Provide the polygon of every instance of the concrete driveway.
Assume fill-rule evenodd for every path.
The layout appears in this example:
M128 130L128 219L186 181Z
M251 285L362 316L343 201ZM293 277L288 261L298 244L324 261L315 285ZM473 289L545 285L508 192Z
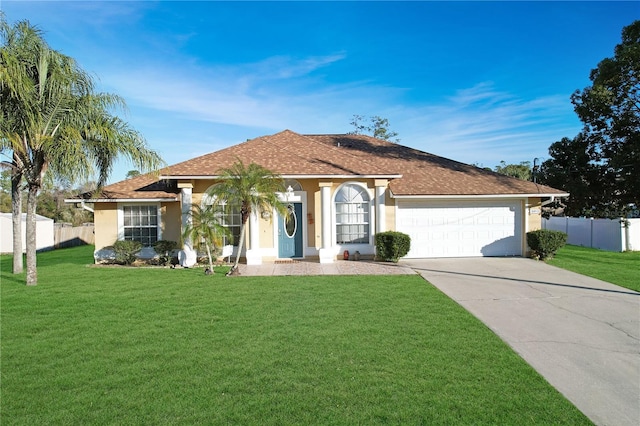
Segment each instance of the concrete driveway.
M534 260L522 258L470 258L466 259L434 259L401 261L402 265L409 266L483 322L508 344L549 382L597 425L640 425L640 294L605 282L570 272Z

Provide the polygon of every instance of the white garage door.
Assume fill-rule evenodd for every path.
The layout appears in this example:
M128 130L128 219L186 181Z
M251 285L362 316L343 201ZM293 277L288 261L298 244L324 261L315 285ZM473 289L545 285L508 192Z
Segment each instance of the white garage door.
M520 201L505 201L453 202L405 201L399 200L396 219L396 229L411 236L411 249L406 258L459 257L502 256L522 255L522 205Z

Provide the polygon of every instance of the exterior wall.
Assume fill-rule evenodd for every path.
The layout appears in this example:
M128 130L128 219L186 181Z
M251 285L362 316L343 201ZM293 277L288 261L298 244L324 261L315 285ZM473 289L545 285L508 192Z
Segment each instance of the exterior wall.
M385 192L385 231L396 231L396 201L391 198L389 188Z
M167 240L176 241L180 247L181 245L181 212L180 203L176 202L172 202L168 203L162 203L160 211L162 221L161 225L162 237L163 240Z
M314 228L314 232L309 234L309 246L314 247L317 251L322 247L321 234L321 195L319 187L318 189L308 194L308 200L313 198L313 209L310 208L309 211L313 212L314 222L318 224Z
M541 198L529 198L528 200L526 212L527 222L525 232L537 230L542 228L542 213Z
M301 180L299 181L302 186L302 188L307 194L307 216L302 220L306 223L307 235L307 248L304 248L305 253L308 248L313 249L319 249L321 246L320 240L321 232L321 216L320 211L317 211L316 206L320 209L320 193L318 185L318 179L314 179L312 180Z
M306 196L305 208L302 219L306 233L304 239L303 256L317 256L322 246L322 209L320 197L320 179L298 179ZM102 203L95 203L95 241L96 251L113 244L118 238L118 203ZM160 203L160 238L181 242L182 222L182 208L179 202ZM259 217L259 244L264 253L265 260L276 257L278 248L277 231L277 216L272 216L268 218ZM185 180L178 183L193 185L191 197L192 204L200 205L206 190L216 182L212 179L205 180ZM367 186L373 201L375 195L375 179L358 180L354 179L336 179L334 180L322 180L331 184L331 201L339 186L346 182L357 181ZM394 201L386 190L385 197L385 224L387 231L395 228L395 208ZM250 239L250 232L247 228L244 245L245 249L249 247ZM370 216L372 234L375 229L375 213ZM331 235L335 238L335 230L332 224Z
M278 218L271 215L270 217L265 219L261 218L259 220L259 243L261 248L266 248L274 246L274 226L277 226L277 222Z
M94 206L95 242L95 251L99 250L104 247L112 245L118 239L117 210L117 203L95 203Z

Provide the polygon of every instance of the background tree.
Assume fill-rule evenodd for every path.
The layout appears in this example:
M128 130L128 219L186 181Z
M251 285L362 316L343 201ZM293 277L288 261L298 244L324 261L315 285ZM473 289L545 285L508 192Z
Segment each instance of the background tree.
M522 180L531 181L532 179L532 173L531 162L527 161L520 162L519 164L506 164L505 161L501 161L499 165L495 167L494 171L501 174L517 178Z
M353 115L352 120L350 123L354 127L354 131L350 132L350 134L366 134L374 137L392 142L400 142L400 139L395 137L399 134L398 133L389 129L389 123L388 119L377 116L366 117L359 115Z
M608 172L606 166L593 160L594 155L591 151L593 148L586 137L581 133L572 139L565 138L551 145L548 152L552 158L543 162L538 173L538 181L543 184L566 190L570 194L564 213L570 216L598 216L609 217L610 204L608 193L613 190L615 179L613 174Z
M36 215L37 197L47 173L66 177L71 181L90 178L97 170L99 187L105 182L117 157L122 155L129 158L139 169L154 170L163 164L161 158L147 146L141 135L111 112L124 106L124 100L114 95L95 92L93 78L80 68L73 59L50 48L43 38L41 32L26 21L21 21L12 26L0 15L0 93L2 101L2 110L0 114L0 151L9 153L12 160L5 163L12 169L12 183L19 187L24 179L27 187L26 257L27 261L26 283L34 286L37 282L36 255ZM14 242L14 259L21 255L21 248ZM12 212L15 217L21 213L14 208ZM19 196L12 188L12 195Z
M131 170L129 171L128 171L125 177L127 179L128 179L142 175L141 174L141 172L137 170Z
M204 207L198 205L194 205L190 214L190 220L183 232L183 239L190 241L194 248L199 249L205 248L208 257L209 265L209 270L213 273L212 249L214 250L222 244L223 237L230 235L229 230L220 223L219 216L212 205L208 205Z
M613 185L607 197L610 203L609 210L615 216L623 215L629 204L640 205L640 21L636 21L622 30L622 42L615 47L613 57L602 60L590 74L591 86L574 93L571 98L576 112L584 125L583 136L588 144L588 150L592 161L603 164L604 180Z
M44 216L52 219L57 223L69 223L75 226L80 226L84 223L93 222L93 213L84 209L77 208L73 205L64 202L65 199L73 198L76 194L80 193L93 192L96 188L95 182L87 182L82 185L75 187L69 181L65 179L52 182L51 179L46 179L37 197L37 213Z
M241 228L236 259L234 265L228 274L237 274L240 255L244 244L246 224L252 211L263 212L271 212L274 208L280 214L286 214L286 205L279 200L277 192L285 192L284 181L282 177L255 163L245 166L239 158L231 167L221 169L218 173L220 181L212 186L208 193L214 200L214 204L225 203L229 206L240 206L241 222Z

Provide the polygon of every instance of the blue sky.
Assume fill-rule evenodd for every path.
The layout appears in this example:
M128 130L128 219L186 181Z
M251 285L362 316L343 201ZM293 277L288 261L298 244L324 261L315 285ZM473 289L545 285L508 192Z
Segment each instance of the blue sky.
M510 164L548 158L548 146L564 137L574 137L582 128L570 102L570 94L589 85L589 72L601 60L612 55L623 27L640 18L638 2L235 2L15 1L0 0L0 7L10 22L26 19L43 30L51 47L75 58L84 69L96 75L101 90L123 96L129 108L124 118L144 135L151 147L159 152L169 165L253 138L287 129L302 133L345 133L352 130L350 123L353 114L387 117L404 145L463 162L493 167L503 160ZM120 181L133 166L119 161L110 181Z

